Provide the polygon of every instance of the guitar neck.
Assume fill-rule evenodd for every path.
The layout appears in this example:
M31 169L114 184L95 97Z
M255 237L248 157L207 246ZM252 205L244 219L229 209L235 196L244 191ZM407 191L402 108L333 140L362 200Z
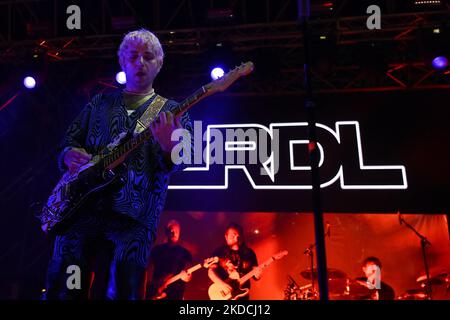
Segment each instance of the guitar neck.
M207 96L208 96L208 91L205 86L203 86L200 88L180 103L177 108L174 112L175 116L178 117L185 113L187 111L194 105L200 101Z
M152 134L150 130L144 130L144 131L116 147L113 151L103 156L103 167L106 169L112 169L118 165L123 162L123 161L127 155L146 141L151 138ZM187 98L180 103L174 111L175 117L179 117L187 111L194 105L201 100L206 97L208 92L204 85L196 91Z
M170 284L179 280L180 278L181 280L181 273L178 274L171 278L166 282L166 285L170 285ZM200 263L188 269L186 272L190 274L202 268L202 266Z
M254 269L239 279L239 283L242 284L249 280L252 277L257 273L257 270ZM275 259L272 257L270 258L258 266L259 269L263 269L265 268L272 263Z

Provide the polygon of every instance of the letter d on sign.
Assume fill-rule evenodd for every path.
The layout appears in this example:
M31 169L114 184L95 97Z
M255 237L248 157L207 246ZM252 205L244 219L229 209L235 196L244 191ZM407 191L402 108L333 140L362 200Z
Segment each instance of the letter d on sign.
M81 289L81 271L79 266L75 265L71 265L67 267L66 273L71 275L67 278L66 283L66 285L69 290L77 289Z

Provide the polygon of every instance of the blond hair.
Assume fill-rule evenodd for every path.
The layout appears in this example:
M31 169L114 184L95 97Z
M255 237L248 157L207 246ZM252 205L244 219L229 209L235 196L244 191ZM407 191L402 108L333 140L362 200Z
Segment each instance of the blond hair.
M123 39L119 47L118 53L119 61L123 59L126 50L130 44L144 44L148 46L150 50L155 56L157 59L162 61L164 57L164 53L161 45L159 40L153 33L143 28L138 30L132 31L126 34Z

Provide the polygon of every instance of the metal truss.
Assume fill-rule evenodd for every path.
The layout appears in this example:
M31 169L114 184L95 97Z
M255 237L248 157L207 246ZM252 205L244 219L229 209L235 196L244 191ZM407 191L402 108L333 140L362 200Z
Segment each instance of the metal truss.
M449 88L450 76L437 73L427 64L416 49L419 34L427 31L430 35L433 29L438 28L445 29L450 18L450 10L422 12L383 15L381 30L369 30L366 26L367 16L322 18L310 20L313 42L313 54L333 61L333 65L324 71L320 64L313 66L313 78L314 90L319 93L335 92L419 89L432 88ZM276 69L272 66L264 77L254 77L244 81L226 94L252 95L303 94L302 35L296 21L275 22L281 20L291 1L283 2L277 13L267 12L267 17L273 17L273 21L264 23L220 26L183 29L167 29L183 10L194 4L189 1L180 1L162 30L155 32L161 40L167 57L174 61L184 61L185 65L180 65L176 71L180 78L190 80L184 82L186 88L180 92L187 92L192 89L189 85L198 84L200 79L204 79L209 66L208 54L214 49L227 48L234 57L246 60L266 56L255 66L260 69L276 64ZM17 41L0 41L0 63L16 63L29 61L32 55L43 54L50 62L61 63L66 61L86 59L116 59L118 46L123 34L104 34L100 33L95 35L64 37L51 37L43 39ZM383 54L383 65L378 65L378 70L370 70L355 59L362 54L366 54L368 60L381 60L379 54ZM400 45L409 50L410 57L401 56L397 50ZM125 3L133 15L133 1L119 1ZM114 86L113 79L102 79L101 83ZM156 11L162 3L156 0L153 4ZM101 1L103 7L108 8L108 1ZM23 6L35 2L22 0ZM371 50L370 46L380 47L379 51ZM230 5L237 5L237 1L230 1ZM215 1L210 1L212 8ZM340 8L347 2L343 1Z
M207 45L214 43L226 42L232 45L234 50L249 50L264 47L278 47L289 48L302 46L300 29L295 21L285 22L276 22L230 26L184 29L167 29L156 32L169 53L180 54L197 54L205 50ZM367 16L349 17L329 19L312 20L310 24L312 30L317 36L322 35L333 37L338 45L344 45L367 41L377 41L410 40L414 38L413 31L421 29L442 27L447 25L450 17L450 11L436 11L434 12L424 12L386 15L382 15L382 26L380 30L369 30L366 26ZM0 46L3 52L1 58L21 56L21 52L35 48L44 48L59 56L59 59L74 59L86 57L110 57L114 55L123 34L97 34L68 37L54 37L12 42L4 41L5 37L0 35Z

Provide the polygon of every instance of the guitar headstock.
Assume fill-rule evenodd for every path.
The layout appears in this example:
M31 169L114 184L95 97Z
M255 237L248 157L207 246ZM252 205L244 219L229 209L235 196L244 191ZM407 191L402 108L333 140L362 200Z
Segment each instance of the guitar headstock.
M221 92L225 90L238 79L243 76L250 74L254 68L254 64L250 61L243 63L232 70L223 76L216 80L211 82L204 86L204 87L208 94L212 94L217 92Z
M217 263L218 263L219 259L217 256L215 257L211 257L204 260L203 267L205 268L209 268L212 264Z
M273 255L272 257L274 260L278 260L282 258L288 254L288 251L286 250L282 250L284 251L281 251Z

